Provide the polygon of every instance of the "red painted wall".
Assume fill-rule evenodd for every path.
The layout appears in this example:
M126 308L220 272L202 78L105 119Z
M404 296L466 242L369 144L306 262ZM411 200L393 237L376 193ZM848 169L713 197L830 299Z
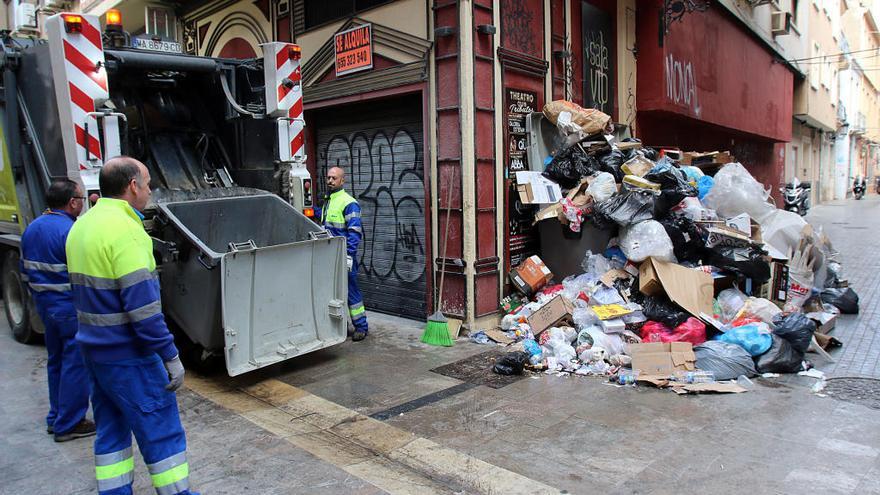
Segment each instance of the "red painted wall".
M777 62L774 56L732 19L715 6L706 12L686 14L682 20L673 23L660 46L658 13L662 5L661 0L647 0L638 3L637 25L638 65L637 97L639 111L663 111L692 118L774 141L789 141L791 137L793 74L786 66Z
M638 68L637 91L637 134L648 146L667 146L696 151L729 150L759 180L776 192L784 174L784 146L778 143L791 140L793 74L734 20L715 7L704 13L692 13L673 23L660 46L658 17L662 2L658 0L647 0L638 4L637 23Z

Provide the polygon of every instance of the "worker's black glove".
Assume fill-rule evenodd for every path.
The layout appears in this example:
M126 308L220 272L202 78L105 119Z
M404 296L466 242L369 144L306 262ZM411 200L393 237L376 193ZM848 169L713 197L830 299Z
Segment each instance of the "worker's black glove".
M168 361L163 362L169 376L170 382L164 389L171 391L175 391L179 389L183 383L184 380L185 370L178 355Z

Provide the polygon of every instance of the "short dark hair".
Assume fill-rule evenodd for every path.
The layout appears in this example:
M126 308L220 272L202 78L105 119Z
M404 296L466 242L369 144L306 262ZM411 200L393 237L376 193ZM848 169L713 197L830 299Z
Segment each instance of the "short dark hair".
M139 184L143 179L139 166L139 162L133 158L126 156L118 156L106 162L99 173L99 185L102 197L116 198L123 195L127 186L129 185L132 179L137 180Z
M69 179L57 179L52 182L46 194L47 204L50 209L61 209L65 207L72 198L76 196L76 190L79 184L74 181Z

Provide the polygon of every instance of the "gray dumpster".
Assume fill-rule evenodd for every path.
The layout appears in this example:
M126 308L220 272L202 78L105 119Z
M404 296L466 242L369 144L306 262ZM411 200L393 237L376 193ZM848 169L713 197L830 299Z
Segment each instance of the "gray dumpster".
M223 350L229 375L234 376L342 342L346 339L347 322L346 318L347 278L345 238L333 237L279 197L268 194L174 202L156 204L160 218L178 250L177 260L162 265L161 278L164 310L193 341L210 351Z

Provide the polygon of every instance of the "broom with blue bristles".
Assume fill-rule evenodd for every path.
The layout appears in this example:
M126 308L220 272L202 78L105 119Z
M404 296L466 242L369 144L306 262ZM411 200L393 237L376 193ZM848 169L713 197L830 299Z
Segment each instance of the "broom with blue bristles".
M449 333L447 319L441 310L442 306L443 288L445 276L445 262L447 250L449 227L451 212L452 185L448 185L447 204L446 202L447 210L443 247L443 256L441 264L441 274L436 311L428 317L426 328L421 337L422 342L430 345L439 346L452 346L454 343Z

